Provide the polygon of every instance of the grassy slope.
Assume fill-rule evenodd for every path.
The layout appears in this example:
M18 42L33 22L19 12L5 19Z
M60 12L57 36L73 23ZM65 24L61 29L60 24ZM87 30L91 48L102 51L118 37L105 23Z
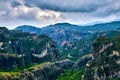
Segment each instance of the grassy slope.
M57 79L58 80L67 80L65 79L70 80L81 80L81 78L84 73L84 69L81 69L75 72L74 72L70 69L68 70L66 70L64 74L63 72Z
M28 67L16 68L12 69L14 70L8 71L0 71L0 80L5 78L9 78L7 79L12 78L10 79L15 78L16 78L20 76L23 72L25 72L29 71L27 72L38 69L39 68L43 65L48 63L50 62L46 62L44 63L32 65Z

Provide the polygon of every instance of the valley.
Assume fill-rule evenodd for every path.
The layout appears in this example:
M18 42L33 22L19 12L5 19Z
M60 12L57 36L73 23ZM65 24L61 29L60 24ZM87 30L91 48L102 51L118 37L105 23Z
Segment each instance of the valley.
M38 28L33 26L25 25L16 27L15 30L20 30L24 32L36 33L37 35L44 34L51 38L51 39L57 43L57 47L59 50L61 54L60 54L63 59L68 58L72 59L73 60L77 60L77 59L85 54L86 54L90 53L92 48L92 44L95 39L100 36L104 36L108 34L110 30L115 30L119 28L120 26L120 22L118 21L114 22L106 23L97 24L88 26L82 26L66 23L56 23L58 24L49 25L45 27L42 28Z
M120 0L0 0L0 80L120 80Z
M80 26L67 23L60 23L52 25L47 26L42 28L38 28L33 26L29 26L27 25L16 27L15 29L11 30L10 30L5 27L0 27L0 80L97 80L119 80L120 78L120 73L119 69L120 63L119 64L120 55L120 51L119 53L120 45L119 47L120 41L120 29L119 31L120 26L120 22L118 21L116 22L105 23L87 26Z

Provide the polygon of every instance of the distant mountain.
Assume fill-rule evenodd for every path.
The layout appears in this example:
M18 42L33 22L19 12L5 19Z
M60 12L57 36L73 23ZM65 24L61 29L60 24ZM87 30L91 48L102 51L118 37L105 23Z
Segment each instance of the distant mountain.
M39 35L42 34L44 34L48 36L54 40L52 41L55 41L56 42L58 46L62 56L65 55L65 59L68 55L69 50L70 51L68 48L68 47L73 48L74 48L74 47L73 43L77 41L87 37L91 35L92 33L93 35L93 32L89 32L85 31L79 29L79 26L66 23L57 23L59 24L50 25L46 27L40 28L35 31L33 31L37 29L35 28L36 27L24 26L20 26L15 29L16 30L20 30L20 31L33 33L34 32ZM63 49L67 50L68 51L63 51ZM33 28L35 29L32 29Z
M24 32L36 33L39 34L41 30L41 29L34 26L26 25L22 25L24 26L19 26L16 28L14 29L16 30L20 30Z
M74 30L78 30L76 29L83 31L83 30L86 31L90 31L88 30L93 31L99 31L97 30L101 31L110 30L114 30L118 28L120 28L120 21L114 21L116 22L103 23L99 24L101 23L92 25L85 26L73 25L74 24L64 23L59 23L52 25L49 26L56 26L69 28Z
M59 23L52 25L47 26L42 28L38 28L33 26L25 25L16 27L15 30L23 30L21 31L26 32L35 33L39 35L41 34L45 34L47 35L57 42L60 47L60 43L61 45L63 41L66 40L70 42L73 42L74 40L78 40L84 37L88 36L92 33L106 31L110 30L114 30L120 28L120 21L116 21L116 22L105 23L93 25L87 26L83 26L75 25L67 23ZM59 39L60 37L61 39L61 40Z
M120 28L120 21L116 21L116 22L105 23L93 25L87 26L83 26L75 25L68 23L58 23L53 25L49 25L45 27L41 28L37 28L32 26L23 25L25 26L20 26L14 29L17 30L23 30L21 31L26 32L35 33L39 35L42 34L44 34L48 36L54 40L57 44L61 53L65 55L66 53L66 58L70 54L75 57L75 56L79 56L78 57L84 54L85 53L89 53L90 51L90 49L89 49L91 45L95 38L93 38L91 42L90 38L95 36L97 37L101 35L105 35L106 33L106 31L111 30L115 30L119 28ZM76 53L78 55L75 55L72 53ZM98 33L95 35L93 34ZM77 45L78 43L79 45L79 46Z
M35 31L36 34L39 34L45 31L46 31L47 28L48 30L51 29L61 29L59 28L68 29L72 29L74 32L74 30L77 31L85 31L83 32L88 31L99 31L97 30L101 31L110 30L114 30L118 28L120 28L120 21L114 21L116 22L104 23L98 24L85 26L81 26L68 23L58 23L53 25L49 25L45 27L41 28L38 28L34 26L26 25L16 27L15 30L21 30L27 32L25 31L30 32Z

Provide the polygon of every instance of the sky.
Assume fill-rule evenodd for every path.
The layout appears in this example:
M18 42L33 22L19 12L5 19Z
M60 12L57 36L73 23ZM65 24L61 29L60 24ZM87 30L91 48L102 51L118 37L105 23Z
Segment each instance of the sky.
M20 25L31 25L39 27L43 27L47 25L58 23L67 22L73 24L81 25L85 25L94 23L105 22L117 21L120 20L120 0L0 0L0 26L4 26L10 29L14 29L16 27Z

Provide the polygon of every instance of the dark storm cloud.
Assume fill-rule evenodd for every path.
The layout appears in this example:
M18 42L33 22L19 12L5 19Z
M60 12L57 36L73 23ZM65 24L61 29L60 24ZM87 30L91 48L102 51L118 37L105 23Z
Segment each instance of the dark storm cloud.
M85 1L81 0L71 0L73 1L69 0L63 0L65 1L61 0L25 0L26 4L25 2L25 5L30 7L31 5L31 7L34 6L40 7L41 9L45 9L57 11L64 12L88 12L95 11L100 5L104 5L102 4L98 4L98 1L93 0L95 1L89 0L90 1L86 0Z
M25 0L25 5L31 7L38 7L44 10L45 9L56 11L63 12L74 12L87 13L100 11L100 13L102 13L102 11L99 10L103 10L103 13L106 15L107 15L118 12L120 11L120 0ZM102 15L103 15L103 14L99 14Z
M11 3L12 7L16 7L21 5L21 3L17 1L14 1Z

